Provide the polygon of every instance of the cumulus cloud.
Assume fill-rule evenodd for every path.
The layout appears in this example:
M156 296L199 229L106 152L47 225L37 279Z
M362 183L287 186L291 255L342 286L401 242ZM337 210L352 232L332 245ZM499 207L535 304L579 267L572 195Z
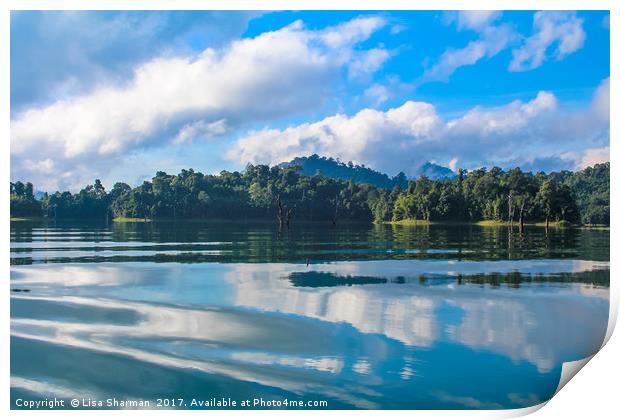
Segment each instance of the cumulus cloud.
M228 130L225 119L221 119L214 122L207 122L203 120L198 121L187 124L182 127L174 139L174 143L182 143L196 139L207 139L225 134Z
M353 78L364 78L371 75L383 66L384 62L390 57L390 53L386 50L382 48L374 48L362 53L357 54L348 66L349 72L349 76Z
M390 94L389 89L384 85L375 83L364 90L364 96L372 100L376 105L380 105L385 102L390 98Z
M471 41L463 48L449 48L443 53L435 64L426 71L422 77L422 81L446 81L458 68L475 64L481 59L493 57L508 46L514 40L516 35L512 28L506 24L495 24L494 21L500 17L502 13L495 11L460 11L456 15L450 14L447 22L457 21L458 30L473 30L479 34L478 39Z
M12 175L36 181L39 174L31 172L23 160L28 159L33 162L49 160L61 178L74 178L77 185L84 181L79 176L94 177L112 161L133 150L172 141L182 142L192 137L219 134L232 127L238 127L245 123L286 116L318 107L343 68L356 63L369 52L354 47L385 25L384 19L377 17L363 17L317 31L306 29L300 20L279 30L263 33L255 37L236 41L222 48L208 48L196 55L155 58L141 65L135 70L132 80L122 86L108 85L96 89L90 93L58 101L50 105L30 108L16 115L11 122ZM366 63L348 71L372 71L378 69L381 59L360 60ZM96 161L89 171L81 172L81 165L87 161ZM43 182L52 183L47 177Z
M34 104L47 104L60 98L88 92L93 84L114 83L131 78L135 66L161 55L168 54L173 50L188 51L199 45L222 46L241 35L246 29L249 20L257 16L261 12L191 11L117 11L111 12L89 11L12 11L11 16L11 101L12 113Z
M513 57L508 69L512 71L523 71L537 68L546 60L548 51L557 61L581 48L585 41L586 35L582 27L583 20L577 17L575 12L541 11L534 14L533 23L534 33L524 43L520 48L513 50Z
M477 107L467 112L460 118L447 122L446 126L453 134L461 137L472 136L483 138L496 135L505 135L512 134L523 128L533 129L535 127L528 127L531 120L543 115L547 111L551 111L557 108L557 98L552 94L541 90L534 99L526 103L519 101L515 101L503 107L487 109L481 107Z
M33 172L38 172L44 174L49 174L53 173L54 167L54 162L49 158L43 159L38 161L34 161L30 159L26 159L23 163L24 167Z
M606 162L610 160L610 147L604 147L602 148L595 148L586 150L578 163L578 168L583 169L587 167L592 166L597 163Z
M412 91L415 86L411 83L405 83L397 76L391 75L386 77L382 83L373 83L364 90L363 95L364 99L368 100L368 102L375 106L378 106L395 97Z
M512 59L508 67L510 71L525 71L538 68L546 59L549 53L558 61L578 50L583 46L586 36L582 26L583 20L577 17L576 12L552 11L540 11L535 13L533 19L533 34L528 37L521 35L509 24L500 24L496 22L501 16L501 12L495 11L461 11L447 13L445 21L450 24L456 22L457 29L477 32L479 36L461 48L447 48L434 65L429 68L422 77L422 82L433 81L447 81L452 74L460 67L472 65L485 58L490 58L507 49L512 47Z
M457 165L466 168L501 165L510 166L531 164L534 156L543 163L547 160L557 166L559 158L569 167L578 168L594 162L608 160L608 155L594 146L602 144L604 149L609 143L609 122L600 116L598 103L609 88L609 82L604 80L595 94L591 106L583 111L563 111L553 93L542 91L528 102L516 101L494 108L476 107L451 120L442 120L432 103L409 101L401 106L384 111L365 109L352 116L337 115L312 123L307 123L282 129L266 129L252 132L238 140L228 152L227 158L241 162L264 163L274 164L303 155L317 154L336 157L342 160L368 164L373 168L393 174L401 170L412 174L421 163L432 160L455 169ZM580 121L579 126L566 130L566 121Z
M501 16L501 12L497 11L481 10L470 10L466 11L459 11L457 16L458 28L463 29L484 30L491 22L497 19Z
M344 160L367 163L375 167L383 167L384 160L396 159L400 161L398 157L412 152L412 147L426 139L430 140L442 126L433 106L429 103L408 101L400 107L383 112L371 109L365 109L351 117L344 115L336 115L314 123L307 123L281 130L275 129L267 129L250 133L237 141L234 147L228 152L227 157L241 162L266 163L272 164L291 159L296 156L316 154L339 157Z
M608 78L602 82L596 90L594 95L593 104L593 110L597 118L604 122L609 122L610 114L610 79Z

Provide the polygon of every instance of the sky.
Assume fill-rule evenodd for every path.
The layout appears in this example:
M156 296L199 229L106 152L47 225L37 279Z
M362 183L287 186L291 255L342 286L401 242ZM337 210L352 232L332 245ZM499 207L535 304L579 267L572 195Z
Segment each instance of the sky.
M529 171L577 170L609 159L609 90L610 56L609 13L605 11L357 11L260 12L224 11L12 11L10 32L11 106L11 180L32 181L37 191L77 190L99 177L108 189L119 180L135 186L161 170L174 174L187 167L205 173L218 173L222 170L243 170L247 163L274 164L313 153L365 165L393 176L401 170L411 177L427 161L455 169L499 166L505 168L517 166Z

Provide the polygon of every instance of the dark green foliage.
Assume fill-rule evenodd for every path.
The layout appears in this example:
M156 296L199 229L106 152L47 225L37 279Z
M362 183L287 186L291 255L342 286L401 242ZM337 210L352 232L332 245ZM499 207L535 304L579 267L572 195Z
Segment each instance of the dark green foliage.
M278 196L287 207L293 207L293 219L324 221L351 220L371 220L371 212L367 203L369 192L376 190L370 186L335 180L322 176L309 177L298 174L294 168L271 167L264 165L248 165L244 173L223 171L217 176L204 174L191 170L184 170L178 175L170 175L159 171L152 180L136 188L122 192L111 204L111 211L116 216L142 218L176 218L195 219L199 218L246 219L272 219L276 217Z
M18 181L15 183L10 183L10 213L11 217L18 217L22 216L27 217L39 217L42 215L41 208L41 203L35 199L33 191L33 186L30 182L24 183Z
M548 175L524 173L517 167L506 172L496 167L489 170L485 168L477 169L470 172L460 171L458 177L452 180L432 181L423 176L416 181L410 181L406 191L399 195L394 202L391 220L396 221L407 219L434 221L470 221L489 220L514 222L525 221L565 221L573 223L609 223L609 163L575 173L569 172Z
M88 219L108 218L108 209L111 202L112 195L106 193L105 189L98 178L94 184L87 186L75 195L67 191L50 194L45 193L41 200L41 204L44 216L51 218Z
M382 284L388 282L387 278L367 276L347 276L339 275L327 272L308 271L306 272L295 272L290 274L288 279L294 287L323 287L346 286L370 284Z
M558 182L568 186L575 196L577 205L580 213L582 223L587 224L602 224L609 225L610 221L610 162L598 164L578 172L574 172L564 171L550 174L550 177Z
M461 170L455 178L434 181L425 176L406 183L403 175L389 188L378 188L370 184L333 179L323 174L308 176L299 173L299 167L248 165L243 173L223 171L218 175L205 175L190 169L173 176L159 171L154 178L135 188L117 182L108 194L99 179L76 194L68 192L45 193L41 201L34 199L32 184L11 183L11 216L45 216L50 218L107 219L114 217L161 219L204 219L209 218L234 220L257 219L276 220L278 197L287 209L292 209L292 220L335 222L342 220L371 222L396 221L411 219L434 221L472 221L487 220L520 222L565 221L573 223L609 223L609 162L575 173L566 171L547 175L526 173L517 168L506 171L496 167L489 170L482 168L469 172Z

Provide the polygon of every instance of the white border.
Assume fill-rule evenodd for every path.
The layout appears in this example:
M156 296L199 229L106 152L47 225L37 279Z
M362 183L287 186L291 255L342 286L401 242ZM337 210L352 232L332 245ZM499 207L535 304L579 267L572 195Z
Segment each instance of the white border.
M335 5L333 0L245 0L214 1L182 0L171 1L161 0L59 0L55 1L35 0L3 0L0 7L0 90L2 97L0 104L3 146L5 151L1 156L1 168L6 184L10 177L10 129L10 75L9 62L10 10L36 10L40 9L65 10L102 10L107 9L152 10L176 9L197 10L201 9L220 10L399 10L482 9L525 10L553 9L558 10L611 10L611 22L618 22L618 2L595 0L584 1L572 0L505 0L501 2L487 0L473 1L435 0L431 2L395 0L365 0L351 1L341 0L341 4ZM616 403L619 368L620 344L617 337L610 336L617 318L620 289L615 279L611 281L611 309L605 348L584 367L577 380L570 381L563 390L546 404L520 410L486 411L357 411L352 414L360 418L373 418L379 417L430 419L460 418L471 419L515 417L537 411L530 418L543 419L565 419L591 417L599 419L614 418L618 412ZM9 205L8 188L0 188L2 205L0 215L4 237L1 260L4 265L4 309L1 314L3 330L2 365L2 391L0 395L0 409L15 418L85 418L131 417L144 414L133 411L89 412L68 411L39 413L30 411L9 411L9 340L10 330L9 307ZM292 413L287 411L265 412L258 411L194 412L149 411L147 415L157 418L234 418L238 416L262 418L288 418ZM611 28L611 107L610 115L614 116L617 109L617 99L615 79L618 67L618 56L613 49L619 45L617 31L612 23ZM311 411L300 411L292 414L300 418L348 416L349 412L337 411L319 413ZM618 252L616 231L611 230L611 260L615 262ZM618 139L618 124L611 120L611 138ZM611 181L612 203L618 195L618 184ZM617 220L618 208L614 203L612 207L612 225ZM612 164L612 181L619 171ZM611 149L612 161L617 153L613 145ZM536 411L546 405L543 410Z

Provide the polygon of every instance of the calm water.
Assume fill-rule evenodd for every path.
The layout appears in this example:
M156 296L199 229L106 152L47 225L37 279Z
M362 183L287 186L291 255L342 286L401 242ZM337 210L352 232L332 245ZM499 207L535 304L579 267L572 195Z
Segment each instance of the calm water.
M11 390L13 407L17 398L141 399L174 398L209 400L213 398L327 401L327 408L518 408L548 400L557 386L563 362L584 358L598 349L606 332L609 301L609 230L560 230L528 229L523 236L503 228L445 226L415 227L355 225L344 226L298 225L280 235L272 224L227 225L188 223L85 225L37 224L19 222L11 225Z

